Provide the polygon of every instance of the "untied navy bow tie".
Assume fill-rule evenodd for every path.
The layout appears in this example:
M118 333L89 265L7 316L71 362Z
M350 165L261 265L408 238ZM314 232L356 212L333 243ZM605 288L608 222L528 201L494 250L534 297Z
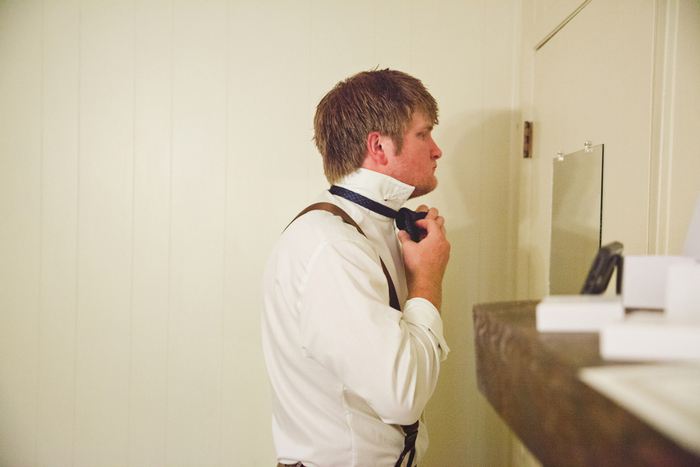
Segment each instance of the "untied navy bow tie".
M330 189L331 193L346 199L379 214L396 220L396 224L399 229L406 231L414 242L420 242L420 229L414 224L417 220L425 218L428 212L415 212L407 208L402 208L397 211L359 194L345 188L334 185Z

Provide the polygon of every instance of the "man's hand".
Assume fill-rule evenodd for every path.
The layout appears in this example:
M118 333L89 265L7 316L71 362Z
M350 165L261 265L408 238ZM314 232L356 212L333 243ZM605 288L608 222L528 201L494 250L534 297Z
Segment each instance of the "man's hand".
M450 245L446 238L446 231L444 225L444 218L440 216L437 209L422 205L416 211L421 212L428 212L427 216L423 219L416 221L416 225L422 230L420 243L413 242L407 232L399 231L398 236L403 248L408 290L408 298L420 297L429 300L440 311L442 298L442 282L450 252Z

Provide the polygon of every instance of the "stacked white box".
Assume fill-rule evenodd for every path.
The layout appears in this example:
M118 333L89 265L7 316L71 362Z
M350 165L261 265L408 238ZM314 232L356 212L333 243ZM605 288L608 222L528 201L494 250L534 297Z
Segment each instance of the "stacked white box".
M597 295L563 295L561 296L549 296L542 300L536 308L536 322L537 330L541 332L598 332L602 325L613 320L618 320L624 318L624 310L619 296Z
M677 360L700 361L700 322L675 322L667 318L663 312L648 312L640 311L629 314L624 320L605 324L600 330L600 348L601 356L606 359L632 361L670 361Z
M685 321L700 321L700 263L696 263L672 264L668 270L667 278L665 312L667 319L680 322Z
M669 267L673 265L695 264L695 260L689 257L679 256L657 256L653 255L641 256L629 255L624 257L622 289L623 306L627 308L646 309L663 309L666 304L667 275Z

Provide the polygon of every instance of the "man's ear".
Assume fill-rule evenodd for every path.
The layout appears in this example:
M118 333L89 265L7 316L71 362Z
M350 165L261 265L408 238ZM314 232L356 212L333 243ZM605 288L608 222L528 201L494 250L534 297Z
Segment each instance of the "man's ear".
M371 166L366 168L373 168L375 171L377 167L385 167L388 161L386 153L382 145L385 139L379 132L375 131L369 134L367 138L367 155L365 163Z

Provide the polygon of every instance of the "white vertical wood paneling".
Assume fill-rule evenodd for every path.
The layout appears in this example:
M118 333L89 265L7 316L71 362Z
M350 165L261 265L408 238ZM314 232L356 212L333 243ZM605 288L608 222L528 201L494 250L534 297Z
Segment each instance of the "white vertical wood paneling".
M309 70L310 74L310 95L311 103L315 107L322 97L338 82L358 72L374 68L378 66L375 47L375 28L377 23L375 2L368 0L361 0L353 2L313 0L311 5L310 54ZM321 190L327 188L328 184L323 174L322 161L317 151L313 150L308 153L307 197L315 198ZM313 128L313 112L309 117L309 127ZM406 12L398 11L396 15L401 16Z
M168 362L167 464L184 465L216 465L220 463L221 445L221 422L222 334L226 185L226 82L227 6L223 0L203 3L181 1L174 4L173 123L173 144L170 295Z
M373 2L372 7L374 11L374 31L375 41L373 47L373 54L368 54L378 68L389 68L407 71L411 70L411 65L413 38L413 15L415 11L411 8L407 8L408 4L402 0L392 0L381 2Z
M228 109L227 226L225 287L222 456L222 465L253 465L263 454L274 460L274 453L268 445L262 451L242 450L241 446L255 445L270 434L270 398L266 373L257 371L263 367L259 312L262 302L260 287L265 261L274 242L295 213L303 208L307 200L307 155L311 152L312 126L311 107L308 93L310 50L310 2L277 2L258 3L232 2L229 10Z
M78 0L67 2L43 2L42 79L42 159L41 300L39 338L38 432L36 461L38 465L71 465L73 460L76 342L77 240L79 111L80 13Z
M0 461L10 465L30 465L35 462L37 434L36 417L37 413L39 286L40 268L41 160L41 5L39 1L10 1L0 3L0 123L0 266Z
M321 95L314 96L318 100L339 81L359 71L366 70L377 66L375 54L375 26L377 20L374 2L370 0L361 0L353 2L314 0L311 4L311 28L310 32L311 50L312 89ZM389 18L381 18L382 22ZM401 11L398 16L404 15Z
M100 464L106 460L116 464L125 464L126 458L129 406L129 383L131 310L132 231L134 132L134 2L81 1L80 34L80 127L78 249L78 284L76 342L75 462L84 465Z
M134 153L134 230L132 284L133 288L131 326L131 360L129 398L129 445L128 460L130 465L164 466L166 459L167 365L168 333L171 194L172 84L173 6L171 0L138 0L136 4L135 16Z

